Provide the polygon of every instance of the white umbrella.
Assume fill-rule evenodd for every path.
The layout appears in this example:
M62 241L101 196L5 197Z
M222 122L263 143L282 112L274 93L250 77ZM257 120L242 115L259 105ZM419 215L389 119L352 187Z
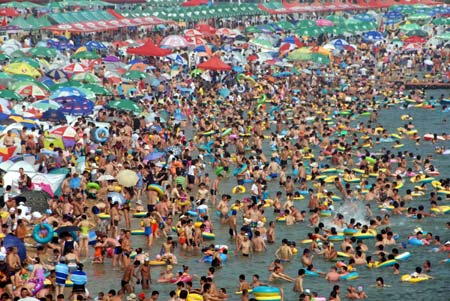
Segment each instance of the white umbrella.
M107 181L116 180L114 179L116 178L111 175L103 175L101 176L96 180L101 181Z
M434 64L432 60L428 59L426 59L425 61L424 59L424 64L430 66L432 66Z
M162 46L164 46L172 49L185 48L189 46L189 44L187 40L181 36L177 35L169 35L162 40L160 44Z

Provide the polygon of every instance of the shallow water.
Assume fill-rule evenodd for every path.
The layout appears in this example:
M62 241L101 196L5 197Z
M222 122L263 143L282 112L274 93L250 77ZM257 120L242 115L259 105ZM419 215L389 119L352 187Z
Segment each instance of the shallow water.
M386 300L410 298L412 300L449 300L450 286L449 264L440 264L439 260L445 259L446 253L432 253L430 246L416 247L408 245L406 250L412 253L410 260L400 262L401 274L413 272L416 266L421 266L426 259L431 261L431 274L435 279L414 284L401 282L399 275L393 275L389 268L374 269L370 270L364 266L356 266L361 278L351 281L340 281L342 299L348 285L362 286L368 295L368 300ZM225 287L229 295L229 300L241 300L233 294L237 287L239 274L245 274L250 281L252 274L259 274L262 281L267 281L269 274L267 267L274 258L273 254L283 238L297 242L299 253L291 263L285 265L285 272L294 278L300 266L300 259L303 248L299 241L306 238L306 234L312 230L307 224L298 224L288 227L283 224L277 223L276 227L277 235L277 244L268 246L268 251L263 254L259 254L246 258L230 255L228 261L222 269L216 272L215 281L218 287ZM426 133L435 133L450 132L449 122L443 119L450 119L450 114L432 110L416 109L400 110L396 107L389 110L381 112L379 120L390 132L394 132L407 121L400 121L400 114L410 114L414 118L413 122L418 129L421 137ZM399 242L406 242L407 236L413 229L419 226L424 230L440 236L442 243L450 239L449 230L445 228L445 222L450 220L448 215L434 218L427 218L422 222L404 217L392 217L391 220L394 231L400 235ZM93 295L101 291L106 292L112 288L116 289L120 288L121 270L112 270L109 258L104 265L91 265L86 262L86 268L89 278L88 288ZM422 142L418 148L413 141L403 139L405 146L402 150L410 150L415 154L420 153L423 157L432 152L435 164L439 169L442 177L450 177L450 156L442 156L434 154L434 146L428 142ZM190 266L191 273L199 275L205 275L209 265L195 262L202 256L198 254L190 254L178 249L176 252L180 263L174 270L180 269L182 263ZM335 283L329 283L322 278L316 277L306 277L304 281L304 287L318 292L320 296L328 296ZM228 228L220 226L217 216L212 216L216 231L216 244L227 244L234 248L228 234ZM160 300L166 300L170 290L174 289L175 285L161 284L154 284L151 289L161 291ZM276 283L285 289L285 301L297 300L297 294L292 293L292 283ZM315 267L323 271L327 271L332 264L315 255L314 262ZM220 193L230 193L231 189L235 184L235 179L231 176L222 183ZM390 286L383 289L374 287L375 279L380 276L384 278L386 284ZM133 247L144 247L143 236L133 236ZM429 203L424 198L413 200L409 206L417 206L423 203L428 209ZM148 251L153 259L159 251L161 241L157 241L154 247ZM279 184L275 181L269 184L270 197L274 197ZM307 200L296 201L296 207L301 210L306 210ZM152 279L157 280L160 268L155 266L152 271ZM401 189L402 193L414 186L406 180L406 185ZM374 240L365 240L370 249L369 254L373 249ZM435 97L443 93L448 95L448 91L432 91ZM273 220L274 216L272 212L266 212L268 221ZM450 149L450 141L439 143ZM373 208L373 214L381 215L377 208ZM138 220L133 218L133 225L138 228ZM361 201L358 211L363 211L364 205ZM390 142L379 145L389 147ZM198 281L194 281L194 287L198 287ZM346 205L342 210L349 211ZM346 221L351 217L346 215Z

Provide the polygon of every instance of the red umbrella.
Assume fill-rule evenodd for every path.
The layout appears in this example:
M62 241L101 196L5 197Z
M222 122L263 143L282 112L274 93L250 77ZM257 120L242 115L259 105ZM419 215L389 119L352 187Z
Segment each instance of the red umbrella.
M15 17L19 16L19 14L14 8L10 7L5 7L7 8L1 8L0 11L0 16Z
M222 61L219 57L215 56L213 56L213 57L206 61L196 66L200 69L208 70L225 71L229 71L232 69L231 66L230 66Z
M207 24L198 24L195 29L204 34L214 34L216 31L217 30L213 27Z
M182 6L186 7L191 6L195 6L204 5L208 4L208 0L189 0L187 1L183 3L182 2Z
M161 48L155 45L154 45L153 41L149 39L145 44L139 47L133 48L129 48L127 49L127 53L140 55L141 56L153 56L160 57L165 56L171 53L171 50Z
M408 38L403 42L406 44L422 43L426 43L427 41L427 39L423 37L417 36L412 36Z

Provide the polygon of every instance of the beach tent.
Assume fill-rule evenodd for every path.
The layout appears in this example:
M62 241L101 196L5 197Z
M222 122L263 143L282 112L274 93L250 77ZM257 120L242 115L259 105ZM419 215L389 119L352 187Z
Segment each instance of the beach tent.
M206 61L196 66L200 69L208 70L223 71L230 71L232 67L222 61L219 57L215 56L213 56L213 57Z

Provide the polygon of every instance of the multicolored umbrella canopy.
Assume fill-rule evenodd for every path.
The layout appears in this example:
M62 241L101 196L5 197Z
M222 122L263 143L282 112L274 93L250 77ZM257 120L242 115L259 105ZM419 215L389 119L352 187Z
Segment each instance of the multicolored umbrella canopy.
M312 51L307 47L301 47L303 48L296 49L289 53L288 56L288 60L293 61L306 61L311 59L312 55Z

